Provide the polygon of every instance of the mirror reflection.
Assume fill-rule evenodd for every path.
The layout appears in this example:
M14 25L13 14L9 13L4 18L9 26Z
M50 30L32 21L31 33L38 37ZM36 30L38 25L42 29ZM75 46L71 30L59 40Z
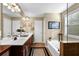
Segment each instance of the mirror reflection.
M3 37L5 37L13 35L17 35L18 34L16 30L19 28L20 30L20 20L22 20L18 17L21 17L21 13L20 15L21 11L22 10L20 10L18 5L14 3L14 4L9 3L5 3L5 5L3 2Z

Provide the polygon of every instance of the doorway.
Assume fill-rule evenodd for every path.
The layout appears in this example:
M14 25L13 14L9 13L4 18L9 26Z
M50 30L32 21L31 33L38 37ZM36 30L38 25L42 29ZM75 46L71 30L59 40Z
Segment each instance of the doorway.
M35 20L34 23L34 43L43 43L43 23L42 22L44 21L40 20Z

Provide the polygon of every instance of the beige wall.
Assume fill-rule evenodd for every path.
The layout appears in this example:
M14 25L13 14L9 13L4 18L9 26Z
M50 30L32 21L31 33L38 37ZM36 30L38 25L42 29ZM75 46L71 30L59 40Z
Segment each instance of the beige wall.
M59 23L61 19L60 18L60 14L56 13L51 13L53 14L48 13L50 14L45 14L43 22L44 22L43 26L44 24L44 41L46 41L48 39L50 38L48 37L52 37L52 40L56 35L57 37L57 35L60 31L60 29L48 29L48 21L59 21Z
M0 39L1 37L1 3L0 5Z

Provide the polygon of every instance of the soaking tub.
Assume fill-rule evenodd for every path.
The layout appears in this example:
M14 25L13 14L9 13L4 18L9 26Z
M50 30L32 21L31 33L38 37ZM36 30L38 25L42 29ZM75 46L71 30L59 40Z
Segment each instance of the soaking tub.
M47 45L46 46L52 55L53 56L59 56L60 54L60 50L59 52L60 48L60 42L57 40L50 40L52 41L47 40Z

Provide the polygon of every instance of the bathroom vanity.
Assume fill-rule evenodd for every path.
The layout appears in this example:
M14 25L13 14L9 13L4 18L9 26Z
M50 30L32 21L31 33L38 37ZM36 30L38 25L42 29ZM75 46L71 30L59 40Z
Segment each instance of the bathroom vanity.
M31 47L33 40L33 33L29 33L27 37L23 36L21 37L17 37L17 40L13 40L9 38L7 40L6 38L4 42L4 39L0 41L0 45L10 45L11 47L9 49L9 55L12 56L24 56L29 55Z

